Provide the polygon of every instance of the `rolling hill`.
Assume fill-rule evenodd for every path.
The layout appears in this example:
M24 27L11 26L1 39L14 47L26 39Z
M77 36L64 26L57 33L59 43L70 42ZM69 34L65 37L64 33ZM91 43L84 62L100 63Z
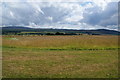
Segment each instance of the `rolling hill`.
M2 33L3 35L7 34L5 35L10 34L17 34L23 32L27 32L32 33L30 32L34 33L32 32L39 33L40 33L44 35L46 33L56 33L57 32L62 33L66 34L64 33L69 34L73 34L73 35L77 34L81 34L96 35L119 35L120 32L112 30L103 29L89 30L80 30L66 29L50 29L36 28L32 28L20 26L8 26L0 28L1 30L2 28Z

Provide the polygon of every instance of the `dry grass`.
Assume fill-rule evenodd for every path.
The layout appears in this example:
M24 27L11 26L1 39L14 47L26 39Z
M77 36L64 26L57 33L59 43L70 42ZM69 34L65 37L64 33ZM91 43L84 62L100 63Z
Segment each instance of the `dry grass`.
M69 49L75 48L79 49L84 48L118 48L118 36L3 36L3 46L16 47L27 47L31 48L30 47L42 48L42 49L46 48L50 49L48 48L54 48Z
M106 50L101 48L118 48L118 36L92 36L85 35L87 36L3 36L2 41L3 39L3 77L6 78L55 78L118 78L118 50L116 49L112 49ZM73 48L81 49L83 48L87 50L73 50ZM88 49L98 48L98 50L90 50ZM57 49L66 49L64 50L55 50Z
M109 50L89 51L88 50L82 51L59 51L37 50L20 50L22 51L17 50L14 48L10 49L4 48L3 51L3 77L10 78L26 78L30 77L37 78L67 78L65 77L70 78L117 78L118 76L118 55L117 50Z

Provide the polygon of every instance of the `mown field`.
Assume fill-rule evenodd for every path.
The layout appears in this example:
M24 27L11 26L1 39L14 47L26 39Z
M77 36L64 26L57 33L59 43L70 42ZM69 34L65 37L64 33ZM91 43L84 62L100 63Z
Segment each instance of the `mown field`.
M118 47L118 36L106 35L86 35L80 36L82 35L76 36L27 36L14 36L10 35L12 36L2 36L2 43L3 51L2 49L3 61L3 77L6 78L33 78L117 78L118 76Z

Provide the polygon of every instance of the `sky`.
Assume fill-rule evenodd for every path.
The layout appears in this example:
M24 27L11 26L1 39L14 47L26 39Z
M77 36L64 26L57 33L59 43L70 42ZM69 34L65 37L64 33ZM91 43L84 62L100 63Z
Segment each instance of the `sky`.
M3 0L0 4L0 18L3 20L0 20L0 26L25 26L35 28L41 28L66 29L105 29L118 30L118 1L116 0L107 0L70 0L65 2L65 0L44 0L45 1L39 0Z

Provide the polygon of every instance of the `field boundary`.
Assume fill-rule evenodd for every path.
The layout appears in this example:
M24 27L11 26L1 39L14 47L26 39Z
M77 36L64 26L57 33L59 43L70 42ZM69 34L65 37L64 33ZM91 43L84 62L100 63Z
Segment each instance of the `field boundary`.
M9 46L2 46L2 48L8 48L15 49L13 48L18 49L25 49L38 50L120 50L120 48L41 48L27 47L23 47L25 48L21 47Z

